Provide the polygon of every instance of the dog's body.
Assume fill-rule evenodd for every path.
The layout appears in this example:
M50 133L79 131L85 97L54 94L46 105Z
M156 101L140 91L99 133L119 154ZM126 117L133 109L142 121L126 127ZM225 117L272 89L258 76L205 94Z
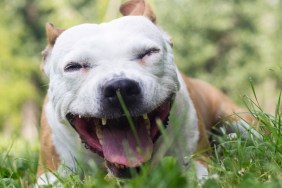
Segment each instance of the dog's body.
M239 113L243 111L235 105L221 92L204 82L183 76L178 70L173 61L173 54L170 39L155 23L155 16L143 0L138 1L134 0L127 3L120 10L125 15L130 15L100 25L92 24L85 24L76 26L65 31L57 29L48 23L47 30L49 44L44 54L44 70L50 81L48 93L43 110L41 130L41 144L40 165L38 171L39 185L46 184L46 177L51 184L56 178L44 170L60 171L62 164L73 170L77 162L85 162L94 161L101 168L105 168L104 160L109 172L118 177L124 177L126 169L138 167L144 163L157 161L161 153L175 155L181 164L187 163L186 158L199 151L208 151L210 146L208 132L223 118L237 125L238 116L227 117L235 112ZM207 170L201 159L197 159L197 174L199 178L207 175ZM124 116L124 108L120 105L123 99L129 113ZM251 115L240 114L245 120L252 121ZM171 138L170 144L164 141L164 136ZM167 126L164 133L160 134L162 125ZM130 118L135 128L129 123ZM207 152L202 156L208 156Z

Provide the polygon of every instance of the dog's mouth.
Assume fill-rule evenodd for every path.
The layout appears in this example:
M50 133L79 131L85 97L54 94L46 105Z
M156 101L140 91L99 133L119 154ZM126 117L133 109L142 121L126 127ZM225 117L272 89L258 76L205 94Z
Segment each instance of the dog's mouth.
M158 107L152 111L139 116L133 117L122 116L118 118L112 119L100 118L88 116L84 116L71 113L67 113L66 117L70 123L79 135L86 148L98 154L105 159L107 165L114 175L118 177L128 177L128 171L132 169L137 169L144 163L151 159L153 152L154 143L160 135L159 125L167 126L171 107L172 103L172 99L167 99Z

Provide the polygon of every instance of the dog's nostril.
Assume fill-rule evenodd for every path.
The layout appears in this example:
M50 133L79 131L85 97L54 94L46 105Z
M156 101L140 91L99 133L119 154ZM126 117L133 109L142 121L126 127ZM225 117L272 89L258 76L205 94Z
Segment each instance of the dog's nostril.
M141 92L141 88L140 90L139 84L133 81L134 82L128 82L125 86L125 94L128 96L139 95ZM121 93L123 93L122 90Z
M110 85L111 86L106 87L104 91L104 97L109 98L114 98L116 95L116 90L118 90L114 87Z
M129 97L133 97L136 96L136 97L141 94L141 89L139 85L136 81L128 79L121 79L117 80L114 80L110 81L105 85L104 92L104 97L110 99L116 98L117 96L116 92L119 90L123 98L126 99Z

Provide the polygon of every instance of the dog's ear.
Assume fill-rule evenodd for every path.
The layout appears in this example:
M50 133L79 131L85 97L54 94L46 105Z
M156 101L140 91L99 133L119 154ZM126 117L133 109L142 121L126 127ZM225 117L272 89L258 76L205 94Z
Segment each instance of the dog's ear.
M156 23L156 17L154 13L148 3L144 0L130 0L121 5L120 9L120 13L121 11L122 15L127 16L131 15L134 16L142 15L147 17L154 23Z
M47 22L45 27L46 31L48 45L47 46L42 52L43 61L40 67L42 71L46 73L47 77L49 74L48 68L47 64L46 66L48 57L49 56L56 41L59 36L64 30L62 29L55 28L53 24L49 22Z
M65 30L61 29L55 28L53 24L49 22L47 22L45 27L47 36L48 44L50 46L54 46L55 43L57 38L58 38L58 36Z
M120 12L125 16L133 15L137 16L139 15L148 17L152 22L156 24L156 17L152 9L149 4L146 0L129 0L120 6ZM165 33L166 38L171 47L173 47L173 43L171 37L167 34Z

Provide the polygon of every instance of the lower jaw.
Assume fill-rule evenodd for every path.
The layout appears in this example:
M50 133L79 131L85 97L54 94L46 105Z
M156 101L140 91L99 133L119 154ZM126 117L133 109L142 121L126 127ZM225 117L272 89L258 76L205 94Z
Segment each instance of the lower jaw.
M132 176L140 171L140 166L136 167L130 167L123 165L110 162L105 159L106 166L112 175L119 178L131 178ZM153 116L152 120L160 116L161 118L162 114L164 114L162 118L161 119L164 126L166 126L167 125L169 113L171 105L171 101L162 103L164 104L159 107L159 108L153 111L151 115L150 116L150 112L148 115L149 117ZM92 147L85 143L86 148L91 150L93 152L97 153L102 157L104 158L104 154L102 150L103 149L97 149L96 147ZM157 132L156 130L158 129L151 129L152 139L153 142L157 141L157 140L160 135L159 129ZM152 125L157 123L151 123L151 126L156 127L158 126L156 125ZM73 127L77 130L78 127L72 124ZM92 118L95 123L97 120L97 118ZM80 117L76 115L76 120L80 119ZM99 122L99 126L102 126L100 120ZM165 110L161 107L163 107L166 106ZM82 140L84 139L83 138L80 134ZM111 122L109 119L109 123ZM85 126L87 127L86 123ZM162 112L165 111L165 113ZM143 165L143 164L144 163L140 164ZM154 115L157 114L159 115ZM114 126L116 125L111 125ZM103 146L98 146L101 147Z
M128 179L133 177L134 175L139 173L141 169L141 167L130 168L128 167L116 167L116 165L107 161L106 164L106 166L112 175L118 178L124 179Z

